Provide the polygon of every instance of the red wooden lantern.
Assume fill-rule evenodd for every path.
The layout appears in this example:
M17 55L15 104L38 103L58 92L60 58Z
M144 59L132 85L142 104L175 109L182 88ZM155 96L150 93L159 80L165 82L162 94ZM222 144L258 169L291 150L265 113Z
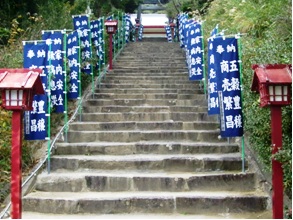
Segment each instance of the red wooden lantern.
M22 118L24 110L32 110L32 106L33 96L36 94L44 94L44 91L40 76L42 70L38 69L34 70L26 69L0 69L0 90L2 90L2 106L7 110L12 110L12 122L11 128L12 132L11 151L11 219L21 219L22 209L22 198L21 200L22 192L21 186L22 178L22 168L21 164L22 150Z
M253 65L252 68L254 71L254 75L251 90L255 91L260 93L260 107L270 107L271 115L271 139L272 155L276 154L282 147L282 112L281 107L285 105L291 105L291 98L290 94L292 82L292 70L291 65L283 64L269 64L267 65ZM273 219L283 219L283 193L284 189L283 182L283 171L281 162L278 161L272 157L272 201Z
M117 20L113 20L111 21L106 21L105 23L107 34L114 34L116 31L118 27L118 22Z
M260 93L260 107L267 107L273 105L282 106L291 104L291 95L292 73L292 69L291 65L287 64L269 64L267 65L253 65L252 68L254 71L254 75L251 90L255 91Z
M44 91L39 74L43 71L39 69L35 70L23 69L0 69L0 90L2 90L2 105L4 109L11 110L32 110L32 106L33 96L36 94L44 94Z

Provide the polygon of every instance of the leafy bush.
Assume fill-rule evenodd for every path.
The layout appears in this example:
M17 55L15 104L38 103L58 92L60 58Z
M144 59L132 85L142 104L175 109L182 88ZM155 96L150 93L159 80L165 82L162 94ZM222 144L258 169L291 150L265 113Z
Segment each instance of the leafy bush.
M251 66L253 64L266 64L283 63L287 64L291 63L292 57L292 35L291 18L292 14L291 9L291 1L285 0L241 0L214 0L211 5L207 14L204 18L205 22L205 37L207 38L212 29L218 24L221 30L225 30L225 34L245 33L241 40L242 44L243 78L243 106L245 125L245 135L249 138L250 144L257 154L259 160L265 165L265 169L271 170L271 143L270 110L267 108L259 108L259 94L255 94L250 91L253 73ZM292 111L291 106L283 107L283 149L275 155L276 159L283 163L284 171L284 183L286 192L291 198L292 176L292 116Z

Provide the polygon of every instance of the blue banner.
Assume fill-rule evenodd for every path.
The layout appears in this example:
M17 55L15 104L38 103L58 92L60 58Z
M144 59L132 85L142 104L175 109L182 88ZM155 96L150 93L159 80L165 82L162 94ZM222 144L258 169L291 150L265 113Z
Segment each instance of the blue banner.
M172 42L173 41L172 38L171 28L170 25L166 25L168 26L165 26L166 35L168 42Z
M24 132L25 140L44 140L48 137L47 132L47 126L48 122L47 117L48 95L50 92L48 89L48 70L47 66L48 58L48 53L50 52L49 47L43 40L42 42L30 43L24 42L23 50L24 62L23 67L32 69L39 68L43 70L41 75L41 79L45 92L46 90L46 95L35 95L33 101L32 105L33 109L32 111L26 111L24 117Z
M77 30L79 34L79 36L81 40L81 44L82 48L81 57L83 62L82 65L82 71L87 74L93 74L92 67L90 62L92 58L91 38L90 23L89 19L89 15L76 15L78 16L73 16L74 31L75 30Z
M71 99L76 99L79 97L80 81L80 53L79 36L76 30L67 35L67 55L69 70L69 85L68 98Z
M192 23L188 25L188 31L186 31L186 41L185 41L187 46L186 48L187 52L189 72L189 80L203 80L204 76L204 55L203 44L202 27L200 23Z
M124 17L125 21L125 41L127 44L130 40L130 32L133 28L133 24L132 24L130 15L128 14L127 13Z
M64 93L64 85L65 81L64 76L65 76L64 71L64 53L63 49L64 45L63 41L64 37L64 32L62 31L43 31L42 34L42 39L46 41L46 44L51 46L51 50L48 56L49 56L49 60L47 60L47 66L50 66L50 69L52 73L52 79L50 84L51 92L51 101L54 112L59 113L64 113L65 108L64 107L65 94ZM49 62L50 59L50 64Z
M138 39L140 42L143 38L143 29L144 29L143 25L140 25L138 28Z
M237 39L234 37L228 37L230 38L220 36L215 38L213 42L213 46L215 51L214 56L214 63L215 71L217 74L217 84L219 100L220 108L221 132L221 137L230 137L243 136L243 117L242 113L241 86L239 63L242 62L239 60Z
M102 37L100 36L101 32L101 24L100 20L95 20L90 22L91 26L90 24L91 30L91 35L93 44L95 48L96 55L98 59L98 62L96 64L96 69L99 69L102 62L101 61L103 58L103 51L101 50L102 48L100 47L101 43L100 40L101 42Z
M179 32L180 46L182 49L185 45L184 44L184 30L185 26L184 26L188 18L189 17L185 14L180 14L179 16L178 14L179 28L178 32Z
M208 40L208 55L207 59L208 63L208 107L208 113L209 115L220 114L219 100L218 97L217 78L217 74L218 74L215 70L215 56L216 48L214 45L214 39L218 33L218 27L217 27L212 30L210 39L209 37Z

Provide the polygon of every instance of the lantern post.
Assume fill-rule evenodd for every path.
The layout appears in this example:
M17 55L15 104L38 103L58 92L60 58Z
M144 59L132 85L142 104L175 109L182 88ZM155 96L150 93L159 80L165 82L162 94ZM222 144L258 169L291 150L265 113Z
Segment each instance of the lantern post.
M269 64L267 65L253 65L252 68L254 71L254 75L251 90L255 91L260 93L260 107L270 107L271 115L271 139L272 155L274 156L282 147L282 112L281 107L287 105L291 105L291 98L290 94L292 82L292 70L291 65L283 64ZM283 219L283 196L284 192L283 179L283 174L282 163L278 161L272 157L272 195L273 217L275 219Z
M113 68L113 48L112 41L113 37L112 37L113 35L116 31L118 27L118 22L117 20L113 20L111 21L106 21L105 23L107 34L109 34L109 70L112 70Z
M21 187L22 183L22 163L21 159L22 153L22 128L23 126L22 122L23 110L32 110L32 102L34 94L44 94L44 91L39 74L41 73L41 70L36 70L32 71L28 69L0 69L0 90L2 90L2 107L7 110L12 110L12 130L11 153L11 219L21 219L22 209L22 191Z

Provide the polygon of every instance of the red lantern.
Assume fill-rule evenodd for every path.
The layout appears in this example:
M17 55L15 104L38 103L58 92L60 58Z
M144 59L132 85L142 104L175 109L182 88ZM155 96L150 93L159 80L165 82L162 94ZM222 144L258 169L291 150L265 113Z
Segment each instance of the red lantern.
M113 20L111 21L106 21L105 23L107 34L114 34L116 31L118 26L118 22L117 20Z
M2 90L2 105L4 109L11 110L32 110L32 106L33 96L36 94L44 94L44 91L39 74L41 73L41 70L17 69L0 69L0 90Z
M291 65L283 64L269 64L267 65L253 65L252 68L254 71L254 75L251 90L255 91L260 93L260 107L267 107L273 105L282 106L291 104L291 94L292 74L292 70Z
M291 105L291 98L290 94L292 82L292 70L291 65L283 64L269 64L267 65L253 65L252 68L254 71L254 76L251 89L253 91L260 92L260 107L270 107L271 115L271 139L272 155L276 154L282 147L282 112L281 107L285 105ZM278 161L272 157L272 201L273 219L283 219L283 194L284 190L283 181L283 171L281 162Z
M0 69L0 90L2 90L2 106L7 110L12 110L12 122L11 128L12 132L11 153L11 219L20 219L22 212L22 198L21 200L22 192L21 186L22 178L21 164L22 138L22 118L24 110L32 110L32 106L33 96L36 94L44 94L44 89L40 77L41 70L17 69Z

